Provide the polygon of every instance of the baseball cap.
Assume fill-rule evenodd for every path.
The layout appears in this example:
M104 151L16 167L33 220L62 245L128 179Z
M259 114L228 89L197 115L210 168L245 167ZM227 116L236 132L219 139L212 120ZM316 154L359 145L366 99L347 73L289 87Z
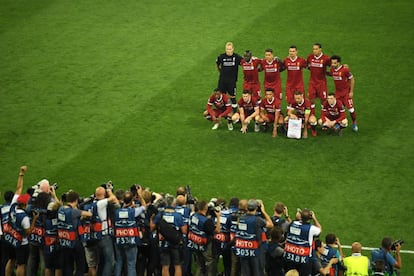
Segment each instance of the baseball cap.
M257 200L253 199L250 199L248 202L247 207L248 211L253 211L257 209L258 205L258 204Z
M26 204L29 202L30 198L31 198L29 194L21 194L17 199L17 203Z

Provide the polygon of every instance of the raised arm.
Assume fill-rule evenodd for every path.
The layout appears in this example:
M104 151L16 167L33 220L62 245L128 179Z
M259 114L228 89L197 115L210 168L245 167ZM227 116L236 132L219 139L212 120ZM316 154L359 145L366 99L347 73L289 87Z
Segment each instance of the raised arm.
M263 202L261 202L260 205L260 210L266 221L266 228L270 229L270 227L271 229L274 225L270 217L267 213L264 206Z
M21 166L20 169L17 184L15 194L21 195L23 188L23 180L25 173L27 169L27 166Z

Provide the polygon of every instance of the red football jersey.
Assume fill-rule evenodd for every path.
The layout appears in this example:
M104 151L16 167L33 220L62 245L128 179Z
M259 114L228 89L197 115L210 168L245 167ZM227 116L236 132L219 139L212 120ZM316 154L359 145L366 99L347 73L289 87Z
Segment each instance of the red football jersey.
M345 113L345 109L343 104L340 100L336 100L335 104L331 106L328 101L324 102L321 114L321 118L324 122L326 117L327 118L332 121L334 120L338 122L341 122L346 117Z
M259 106L258 102L256 98L252 96L249 102L246 102L242 99L244 98L240 98L238 102L239 108L243 108L244 113L247 114L251 114L255 111L255 107L259 107Z
M264 73L264 86L265 88L270 87L281 84L280 71L282 64L280 60L276 58L275 58L270 62L266 61L268 60L263 59L261 62L261 68L263 69Z
M244 75L244 82L251 83L255 83L255 84L259 83L259 78L258 69L260 62L261 64L261 59L256 58L252 57L250 61L251 62L246 62L243 58L240 64L242 66Z
M290 57L288 57L284 59L284 65L287 71L287 79L286 86L289 87L303 87L304 85L303 78L302 69L307 67L307 63L306 60L300 57L296 57L293 61Z
M349 70L349 68L346 68L342 66L344 65L340 65L340 67L336 69L335 68L331 68L331 73L334 80L335 88L335 93L339 95L343 95L349 93L350 89L350 85L349 80L353 78L352 74Z
M288 106L288 109L293 110L297 117L300 118L304 119L305 117L305 111L308 110L310 111L311 109L311 102L306 98L304 98L302 102L303 103L293 103Z
M330 57L321 53L321 55L317 57L316 55L310 54L307 59L307 61L310 71L310 82L315 82L326 81L326 70L328 66L330 66L331 62L330 61Z
M275 98L273 98L270 102L267 98L263 98L260 104L260 109L262 110L266 110L266 113L269 114L275 114L276 111L280 111L280 100Z
M220 98L218 99L214 96L214 92L210 97L207 103L207 107L206 108L210 115L213 115L212 110L214 105L215 109L217 109L221 111L223 113L222 116L227 115L230 111L231 113L231 102L229 98L226 94L222 94Z

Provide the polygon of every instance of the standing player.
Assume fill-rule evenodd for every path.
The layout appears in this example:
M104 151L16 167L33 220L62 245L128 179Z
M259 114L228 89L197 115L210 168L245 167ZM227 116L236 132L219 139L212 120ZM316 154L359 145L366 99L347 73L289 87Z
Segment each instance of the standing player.
M310 114L311 103L308 99L304 98L303 94L299 91L294 92L294 100L296 101L288 106L288 112L285 118L286 125L290 119L302 119L303 125L302 123L303 133L302 138L308 138L308 122L311 126L312 130L312 136L317 136L316 128L317 124L316 116Z
M259 105L257 99L250 94L252 93L248 90L244 90L243 93L242 98L240 98L238 102L239 108L239 112L235 113L232 117L233 122L238 122L236 121L240 120L242 125L241 131L244 135L247 131L247 128L251 120L256 120L257 118L259 114ZM255 126L255 132L259 132L260 131L260 127L256 121Z
M275 97L273 88L266 88L265 93L265 98L261 101L260 106L260 111L258 121L259 124L264 123L267 125L273 122L273 129L272 136L277 138L277 129L278 125L283 125L283 116L280 112L280 99Z
M219 72L218 88L224 93L229 93L232 104L232 106L234 113L237 109L236 94L236 84L238 76L238 68L242 59L242 57L236 53L234 53L234 47L232 42L227 42L225 46L225 52L217 57L216 62L217 68Z
M284 70L283 63L278 57L274 57L272 49L269 48L265 50L265 57L261 63L261 67L264 72L264 86L265 92L267 88L272 88L274 92L274 95L277 99L282 100L282 88L281 83L280 72Z
M310 78L308 90L308 97L312 104L311 107L311 114L315 114L315 106L316 98L320 98L321 106L326 99L327 95L327 79L326 81L327 67L331 64L329 56L322 53L322 47L320 43L314 43L313 46L313 53L308 56L307 59L308 67L310 71Z
M233 125L231 119L232 115L231 104L229 97L221 92L217 87L213 93L210 97L207 103L206 109L203 114L205 118L214 122L212 129L215 130L219 127L220 122L222 118L227 118L228 122L228 130L233 130Z
M358 129L355 110L353 104L353 99L355 80L353 76L348 67L343 66L341 63L341 57L337 55L331 56L331 68L330 73L334 79L335 89L335 95L336 99L341 101L347 108L350 113L351 117L353 121L353 125L352 128L355 133Z
M242 66L243 70L244 77L243 86L243 90L247 90L251 91L252 95L258 99L261 99L261 89L259 81L259 66L261 63L261 59L255 58L257 57L252 57L252 54L250 50L246 50L244 54L244 58L242 60L240 64Z
M321 118L319 119L319 123L322 127L323 130L328 128L333 129L341 135L342 128L346 128L348 124L345 113L345 109L343 104L340 100L336 100L334 93L329 93L326 100L323 105L321 113Z
M294 93L299 90L303 95L304 93L303 68L307 68L307 63L305 59L297 56L298 52L296 46L292 45L289 49L289 56L283 60L284 66L287 70L286 93L286 98L287 104L294 104Z

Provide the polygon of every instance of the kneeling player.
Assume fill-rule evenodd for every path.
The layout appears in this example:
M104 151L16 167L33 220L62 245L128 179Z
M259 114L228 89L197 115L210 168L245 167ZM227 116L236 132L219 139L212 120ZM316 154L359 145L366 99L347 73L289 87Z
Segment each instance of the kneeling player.
M287 109L287 115L285 119L286 126L289 120L290 119L302 119L302 126L303 132L302 137L307 139L308 135L308 122L311 126L312 130L312 136L317 136L316 128L317 124L316 117L312 114L311 116L311 102L303 96L302 92L296 91L294 94L294 103L290 104Z
M273 122L273 131L272 136L277 138L277 129L278 125L283 125L283 116L280 111L280 100L274 97L274 88L266 88L265 93L265 98L261 101L260 106L260 112L257 121L260 124L265 123L266 127Z
M341 101L336 99L334 93L329 93L326 101L324 102L321 114L321 118L319 119L319 123L322 127L322 129L334 129L341 136L341 129L348 127L348 122L346 118L344 105Z
M232 117L233 122L236 122L240 120L242 125L241 131L243 134L247 132L247 128L251 120L256 120L259 114L259 105L257 99L250 94L252 93L248 90L244 90L242 96L243 97L239 99L238 104L239 108L239 112L235 113ZM258 121L256 121L255 126L255 132L259 132L260 128L257 122Z
M231 119L232 115L231 102L228 96L224 94L217 88L216 88L213 93L210 97L207 103L206 109L203 114L205 118L214 122L212 129L216 130L219 126L221 119L225 117L228 122L228 130L233 130L233 125Z

